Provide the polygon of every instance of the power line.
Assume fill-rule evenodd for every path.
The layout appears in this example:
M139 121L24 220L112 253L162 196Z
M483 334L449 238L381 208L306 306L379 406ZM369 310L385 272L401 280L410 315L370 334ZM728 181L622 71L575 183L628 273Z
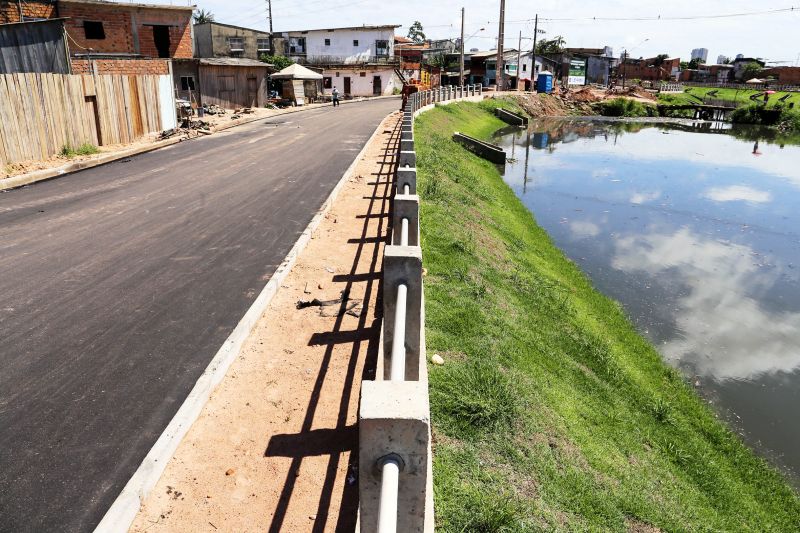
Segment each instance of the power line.
M704 20L743 17L775 14L791 12L800 12L800 7L796 7L792 7L746 12L704 15L670 16L665 16L659 15L643 17L590 17L568 18L541 18L540 20L551 22L578 21L600 21L604 22L615 21L681 21ZM529 22L533 19L526 19L512 22Z

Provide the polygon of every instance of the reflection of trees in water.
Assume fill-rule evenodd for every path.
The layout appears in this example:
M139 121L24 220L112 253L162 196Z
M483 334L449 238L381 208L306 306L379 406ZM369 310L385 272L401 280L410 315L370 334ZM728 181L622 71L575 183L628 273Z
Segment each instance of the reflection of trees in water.
M725 123L701 121L695 122L663 122L649 121L645 122L552 118L540 118L531 121L530 130L534 137L532 148L554 150L556 144L566 144L584 138L604 137L608 141L614 140L621 135L639 132L647 128L654 128L667 131L671 130L698 133L721 134L731 135L739 140L757 141L769 144L790 145L800 145L800 134L788 134L775 128L741 124L730 125ZM495 137L500 137L512 133L507 127L497 131Z

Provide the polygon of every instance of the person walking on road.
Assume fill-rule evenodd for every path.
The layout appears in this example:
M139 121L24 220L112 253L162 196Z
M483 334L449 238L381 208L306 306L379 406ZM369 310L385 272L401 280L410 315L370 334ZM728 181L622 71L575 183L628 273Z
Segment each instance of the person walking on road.
M333 107L339 106L339 92L338 90L335 86L332 91L332 97Z

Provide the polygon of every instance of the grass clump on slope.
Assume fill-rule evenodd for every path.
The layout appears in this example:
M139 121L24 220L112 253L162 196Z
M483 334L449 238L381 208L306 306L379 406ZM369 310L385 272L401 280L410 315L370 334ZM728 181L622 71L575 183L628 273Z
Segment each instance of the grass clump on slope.
M675 370L665 365L654 348L635 331L618 304L598 293L576 266L559 251L501 177L497 168L451 141L454 130L483 139L505 125L492 115L497 105L520 111L512 101L488 100L479 104L461 103L442 106L420 116L415 125L423 255L428 274L425 280L427 351L444 355L445 365L430 367L431 406L434 436L434 486L438 531L532 531L544 529L619 531L638 530L790 531L800 523L800 500L783 478L753 453L719 421Z

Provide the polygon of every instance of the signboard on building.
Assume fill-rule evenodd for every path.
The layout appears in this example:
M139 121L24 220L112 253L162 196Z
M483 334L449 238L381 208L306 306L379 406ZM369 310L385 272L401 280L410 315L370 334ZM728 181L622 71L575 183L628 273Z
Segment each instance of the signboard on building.
M584 59L574 59L570 61L568 80L568 85L586 85L586 69L587 61Z

